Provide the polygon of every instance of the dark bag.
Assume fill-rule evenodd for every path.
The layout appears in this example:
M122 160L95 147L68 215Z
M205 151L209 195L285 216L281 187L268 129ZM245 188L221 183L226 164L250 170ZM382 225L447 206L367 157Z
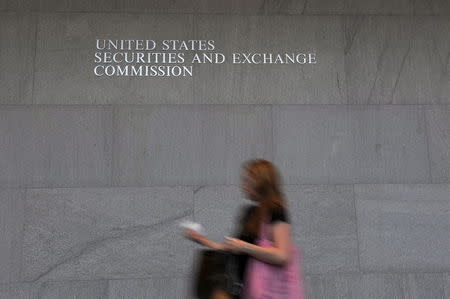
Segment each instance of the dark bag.
M200 250L198 256L197 264L194 267L195 270L194 275L194 295L199 299L210 299L213 292L218 289L225 291L230 295L234 296L238 296L240 293L242 285L238 278L237 259L235 255L227 252L214 250Z

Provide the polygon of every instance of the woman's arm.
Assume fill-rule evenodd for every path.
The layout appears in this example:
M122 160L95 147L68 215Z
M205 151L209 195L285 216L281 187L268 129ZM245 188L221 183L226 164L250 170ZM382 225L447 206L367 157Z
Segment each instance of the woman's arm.
M207 238L203 235L195 231L190 229L186 229L185 231L184 229L184 235L191 240L204 246L215 250L224 250L225 248L224 244L212 241Z
M245 253L250 255L262 261L272 264L281 266L285 265L288 261L289 257L289 251L291 242L290 231L290 226L287 222L279 221L272 225L273 231L273 239L274 247L263 247L256 245L237 239L233 238L229 238L225 245L225 246L233 251L238 252Z

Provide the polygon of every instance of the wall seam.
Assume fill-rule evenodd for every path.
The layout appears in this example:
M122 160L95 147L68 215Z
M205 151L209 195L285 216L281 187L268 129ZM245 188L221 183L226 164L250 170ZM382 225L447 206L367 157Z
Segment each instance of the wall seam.
M250 16L271 17L271 16L294 17L313 16L318 17L325 16L323 17L358 16L390 17L449 17L450 14L446 13L442 14L437 14L433 12L421 14L409 13L333 13L329 12L305 13L298 10L282 12L255 13L249 12L236 12L232 11L226 12L204 12L182 11L162 11L164 10L156 11L146 10L146 8L131 10L44 10L34 9L30 10L18 9L8 9L0 10L0 13L22 13L26 12L44 14L50 13L57 14L87 14L85 13L94 14L137 14L160 15L213 15L236 16L241 16L245 17Z
M115 180L114 175L116 171L115 172L115 167L116 151L115 149L116 145L115 140L116 142L116 132L117 132L116 128L117 116L116 108L113 104L111 107L111 163L110 168L111 166L110 174L110 178L109 183L111 187L115 187Z
M193 39L197 39L197 21L195 15L191 14L192 33L192 35ZM194 104L196 100L195 94L196 86L195 73L192 77L192 104ZM196 68L196 65L193 66L194 69L192 70L195 72L197 68L198 71L198 63Z
M356 235L357 251L357 256L358 270L360 274L361 272L361 264L360 259L361 261L360 254L360 246L358 225L357 208L356 206L357 204L355 189L355 184L352 184L352 192L353 204L355 220L355 231Z
M0 109L19 107L32 107L36 106L43 107L70 107L74 108L91 107L103 107L107 106L128 107L140 107L163 106L171 107L172 106L289 106L322 107L345 107L349 106L358 107L363 107L367 106L372 107L415 107L413 106L422 107L450 107L450 104L372 104L353 104L355 103L347 104L322 104L300 103L272 103L268 104L264 103L248 103L244 104L240 103L222 104L207 104L203 103L185 104L156 103L138 104L118 104L114 103L102 104L36 104L17 104L5 103L0 105Z
M22 212L21 219L21 224L22 226L20 240L20 254L19 275L19 279L17 280L21 281L24 276L24 251L25 232L26 208L26 203L29 195L29 191L27 190L23 190L23 192L20 196L21 200L21 210L22 208L21 214Z
M270 105L271 123L271 135L272 133L271 140L270 148L271 154L271 158L274 163L275 161L275 138L274 140L275 134L274 130L275 132L274 110L274 104Z
M38 12L35 17L35 23L34 42L34 54L33 59L32 78L32 82L31 101L31 105L35 105L36 104L35 95L35 90L36 72L37 58L38 38L38 34L40 23L40 15Z
M432 170L432 162L430 148L430 141L428 129L428 119L426 114L426 110L423 106L422 108L422 112L423 116L424 124L425 129L424 130L426 146L427 153L428 171L428 181L429 183L433 183Z
M388 272L374 271L369 271L364 273L348 272L335 272L313 273L304 273L304 276L313 277L331 277L354 276L377 275L396 275L403 276L420 274L443 275L444 284L446 279L445 275L450 275L450 272L446 271L401 271ZM43 281L36 284L39 285L50 283L61 283L88 282L117 281L157 279L163 278L170 279L182 279L186 277L183 275L172 275L168 276L164 275L150 275L146 276L116 277L96 278L88 279L89 278L81 279L63 279L59 280L51 279ZM5 286L25 284L33 285L34 283L30 281L17 281L15 282L10 282L0 283L0 286Z
M141 185L137 184L129 185L115 185L109 186L87 185L82 185L60 186L56 185L52 186L18 186L10 187L6 186L0 187L0 190L36 190L59 189L82 189L105 188L160 188L190 187L194 188L203 187L206 185L198 183L199 184L180 184L166 185L162 184L150 185ZM300 187L305 186L339 186L362 185L422 185L429 186L450 185L450 183L446 182L439 182L437 183L353 183L302 183L282 184L283 187L296 186ZM207 184L206 187L240 187L239 182L234 184Z

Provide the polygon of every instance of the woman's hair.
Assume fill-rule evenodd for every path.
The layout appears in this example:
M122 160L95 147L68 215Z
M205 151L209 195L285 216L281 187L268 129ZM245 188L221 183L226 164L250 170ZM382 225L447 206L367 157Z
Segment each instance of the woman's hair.
M244 162L243 167L244 171L248 173L255 182L253 187L256 194L259 205L247 218L242 225L242 232L250 236L257 237L262 223L264 221L264 217L270 217L272 213L283 210L287 207L280 187L281 183L281 179L277 169L271 162L261 159L255 159Z

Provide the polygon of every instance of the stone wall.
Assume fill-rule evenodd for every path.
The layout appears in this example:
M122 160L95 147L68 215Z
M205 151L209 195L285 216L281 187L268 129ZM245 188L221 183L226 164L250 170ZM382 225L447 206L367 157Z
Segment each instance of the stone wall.
M433 299L450 298L450 2L445 0L421 1L324 1L218 1L150 1L0 0L0 298L187 298L195 246L181 237L177 225L182 219L194 219L203 223L212 239L219 240L233 230L233 222L245 202L239 189L239 165L248 158L261 157L274 161L283 175L296 244L303 247L308 299L343 298L384 298ZM96 77L92 70L96 38L127 39L214 39L219 50L228 55L235 51L316 51L318 63L311 65L195 65L193 77L177 78Z

